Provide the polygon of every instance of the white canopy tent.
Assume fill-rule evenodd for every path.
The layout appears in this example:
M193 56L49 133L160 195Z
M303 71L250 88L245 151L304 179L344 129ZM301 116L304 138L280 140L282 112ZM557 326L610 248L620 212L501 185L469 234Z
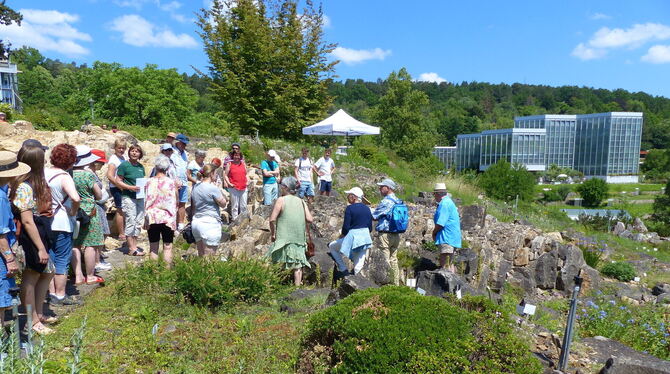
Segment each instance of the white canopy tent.
M377 127L371 126L357 120L341 109L333 115L315 124L302 129L302 133L305 135L328 135L347 136L370 135L379 135L381 130Z

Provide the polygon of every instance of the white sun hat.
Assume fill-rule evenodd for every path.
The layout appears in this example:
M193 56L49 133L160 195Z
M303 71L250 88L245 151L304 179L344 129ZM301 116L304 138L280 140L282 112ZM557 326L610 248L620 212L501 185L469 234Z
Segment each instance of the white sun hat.
M79 167L88 165L100 159L100 157L92 153L92 149L85 145L76 145L77 156L76 161L74 167Z

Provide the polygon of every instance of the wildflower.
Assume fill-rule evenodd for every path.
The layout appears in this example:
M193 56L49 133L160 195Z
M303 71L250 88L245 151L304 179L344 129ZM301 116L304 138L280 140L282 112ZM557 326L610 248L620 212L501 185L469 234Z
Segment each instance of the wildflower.
M619 309L621 310L625 310L628 309L624 306L620 306Z
M615 321L615 323L617 326L622 327L624 326L623 323L622 323L619 321Z
M636 321L633 319L629 319L627 322L630 324L634 323Z
M606 317L607 316L607 312L603 310L601 310L599 314L600 317L598 318L602 319Z
M608 302L612 305L616 305L616 304L615 300L611 300Z

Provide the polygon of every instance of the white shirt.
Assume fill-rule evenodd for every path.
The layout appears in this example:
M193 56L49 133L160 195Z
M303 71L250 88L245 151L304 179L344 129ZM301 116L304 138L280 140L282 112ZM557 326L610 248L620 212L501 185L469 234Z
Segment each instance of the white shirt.
M298 177L299 181L304 181L312 183L312 163L309 158L305 159L301 157L295 161L295 167L298 168Z
M69 179L72 183L74 185L72 178L69 174L61 169L51 168L44 169L45 178L51 191L52 199L52 209L54 213L53 219L51 227L52 231L73 232L74 217L70 217L67 213L71 206L72 202L62 187L62 183L65 179Z
M319 176L319 180L322 180L328 182L332 182L332 170L335 166L334 162L332 158L325 159L325 157L321 157L314 165L319 173L323 173L324 174Z

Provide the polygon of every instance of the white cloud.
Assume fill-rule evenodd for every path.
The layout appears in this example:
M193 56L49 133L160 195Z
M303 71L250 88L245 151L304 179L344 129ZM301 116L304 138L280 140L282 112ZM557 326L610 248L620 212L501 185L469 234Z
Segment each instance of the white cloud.
M350 65L360 63L369 60L383 60L387 57L391 55L392 51L390 50L384 50L380 48L377 48L369 50L360 50L352 49L341 47L336 47L331 53L335 58L345 63Z
M16 48L24 45L36 48L43 52L52 51L71 57L89 54L89 50L79 43L92 41L91 36L76 29L70 24L79 21L78 15L51 10L25 9L18 10L24 16L21 26L14 24L6 26L0 26L0 39L9 41Z
M589 41L589 45L598 48L614 48L625 47L636 48L649 41L670 39L670 27L665 25L653 23L647 23L645 24L637 24L630 28L626 29L617 28L611 29L604 27L597 31Z
M607 27L603 27L594 33L588 42L584 43L579 43L571 53L574 56L583 60L597 59L606 56L609 50L620 48L635 49L640 47L646 43L654 41L658 41L670 39L670 26L656 23L647 23L643 24L636 24L627 29L617 28L611 29Z
M194 48L199 45L194 38L187 34L183 33L178 35L167 28L160 28L138 15L134 14L119 17L113 20L110 28L114 31L120 32L124 43L134 46L140 47L149 46L170 48L171 47Z
M422 73L416 81L421 81L439 83L447 82L447 80L439 76L437 73L433 72L430 72L426 73Z
M611 19L612 17L606 14L600 13L596 13L589 17L593 20L604 20Z
M330 17L324 14L323 17L323 27L325 28L329 28L332 24Z
M647 54L641 57L641 60L647 62L657 64L670 63L670 45L656 45L649 48Z
M597 59L605 56L606 51L601 49L596 49L588 47L583 43L579 43L572 52L571 55L578 58L582 60L588 60Z

